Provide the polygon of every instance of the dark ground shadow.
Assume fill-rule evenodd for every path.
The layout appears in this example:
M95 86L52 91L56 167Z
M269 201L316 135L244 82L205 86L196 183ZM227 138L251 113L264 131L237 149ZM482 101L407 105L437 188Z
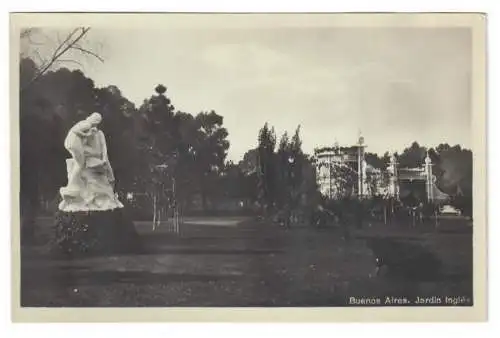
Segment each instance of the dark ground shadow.
M236 306L297 307L346 306L346 298L351 295L367 296L391 294L396 295L431 295L436 293L458 295L472 293L472 274L468 272L454 272L437 275L430 279L384 274L376 278L368 278L368 274L375 265L374 256L364 244L366 238L348 243L342 241L334 231L316 231L312 229L292 229L286 231L274 225L249 221L230 228L210 225L195 225L184 228L179 237L162 229L156 232L145 229L139 231L147 251L139 254L123 254L133 262L133 256L164 255L176 255L195 263L199 256L207 256L214 265L221 264L229 259L246 273L242 275L233 275L222 272L196 273L197 268L180 273L156 273L145 271L97 271L89 265L80 268L74 267L69 257L56 257L28 255L22 260L31 262L21 272L21 289L27 291L22 298L23 306L57 306L48 296L57 295L61 299L55 303L67 306L94 306L108 303L98 300L106 297L104 289L117 289L110 306L160 306L171 304L178 306ZM73 299L70 291L74 288L93 288L93 293L82 301ZM52 260L58 258L67 267L47 268L42 264L38 267L35 261ZM396 239L414 246L420 240L399 234ZM453 234L443 246L446 251L457 245ZM336 257L339 247L346 252L345 257L353 262L345 262L343 258ZM179 300L188 288L193 296L187 300ZM467 265L470 258L466 253L465 258L453 258ZM337 279L329 279L328 273L340 274ZM339 279L345 278L349 283L344 285ZM284 269L288 270L287 275L279 272ZM425 269L431 265L418 264ZM399 257L399 253L387 255Z
M241 276L218 274L196 274L184 273L180 274L170 273L153 273L145 271L97 271L93 270L89 267L61 267L47 270L38 269L30 269L31 278L23 278L22 286L28 288L35 288L40 289L46 287L53 287L55 283L58 287L89 286L103 286L118 283L128 283L136 285L149 284L163 284L171 282L205 282L221 280L237 280Z

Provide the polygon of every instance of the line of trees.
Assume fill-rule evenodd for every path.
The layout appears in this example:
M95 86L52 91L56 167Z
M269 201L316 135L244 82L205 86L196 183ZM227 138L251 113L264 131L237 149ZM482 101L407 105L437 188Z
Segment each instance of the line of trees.
M284 210L292 212L299 210L304 214L309 213L315 204L319 203L320 195L316 181L316 173L313 158L303 152L299 125L291 138L286 131L278 142L274 128L266 123L260 130L258 134L258 147L247 152L240 163L241 170L254 176L257 182L256 201L259 205L263 213L269 215Z
M96 88L92 80L88 78L79 70L71 71L65 68L43 74L21 97L21 188L24 196L36 196L44 205L53 202L58 193L58 189L65 184L66 176L65 159L68 155L63 147L64 136L71 125L84 118L92 111L100 111L104 117L102 127L108 138L110 156L116 175L117 191L152 191L151 185L176 175L179 186L180 197L186 205L195 194L199 194L203 208L208 209L210 197L223 187L233 191L228 196L257 200L268 206L281 206L288 202L295 204L303 190L315 190L312 158L301 150L300 127L291 138L285 133L278 142L274 129L266 125L259 131L259 147L249 150L239 164L226 163L226 157L229 147L228 132L223 126L223 117L212 111L204 112L194 115L176 110L167 95L167 88L162 85L157 86L153 95L138 108L121 94L117 87ZM429 149L419 146L416 142L396 156L400 166L411 167L421 166L428 150L433 162L438 188L451 195L472 196L472 154L469 150L445 144ZM366 161L373 167L383 169L387 167L390 157L388 153L380 157L376 154L366 153ZM21 64L21 78L30 78L37 67L32 59L22 59ZM165 163L171 170L156 173L155 168ZM261 181L261 189L256 191L250 187ZM286 190L291 188L296 196L290 200L285 199L292 194Z
M167 96L165 86L160 85L155 88L155 93L138 108L123 96L117 87L96 88L92 80L88 78L79 70L71 71L65 68L49 71L33 85L28 95L22 95L20 128L21 132L21 173L23 191L38 198L43 202L52 201L58 194L58 189L65 184L66 177L65 158L69 156L63 146L63 140L70 127L93 111L98 111L104 116L101 127L107 136L110 157L115 171L118 192L142 192L151 191L156 180L166 180L174 174L178 178L179 190L187 196L194 193L199 193L205 207L209 196L217 185L216 180L221 172L225 171L226 157L229 146L227 130L223 126L223 118L214 111L201 112L195 115L176 110ZM28 58L21 61L21 74L33 68L34 62ZM154 170L163 164L172 169L161 173Z
M315 169L312 157L303 152L299 126L291 137L285 132L278 141L274 128L266 123L258 133L258 147L247 152L239 163L228 162L226 158L229 147L228 132L223 123L223 117L212 110L193 114L177 110L168 95L167 87L160 83L138 108L124 96L116 86L98 87L81 71L54 67L67 60L63 59L65 51L74 50L104 60L92 51L83 48L80 43L88 31L85 27L70 32L55 49L49 58L37 60L24 54L20 63L20 110L21 210L23 222L30 230L36 214L57 204L59 188L67 182L65 160L69 155L63 147L63 141L70 127L94 111L100 112L104 118L101 126L107 137L109 154L116 175L116 190L123 196L129 192L149 194L150 201L161 191L169 193L174 177L177 187L177 200L187 210L199 202L200 209L208 211L220 200L229 199L244 201L248 206L256 203L265 211L280 210L284 208L311 208L320 198L316 183ZM414 167L422 164L428 151L432 159L438 187L453 197L456 204L463 209L472 208L472 154L470 150L444 143L428 150L415 142L396 157L401 166ZM390 154L379 155L367 152L366 161L373 167L385 170L390 160ZM22 38L30 38L30 30L25 30Z
M116 175L116 191L123 197L130 192L146 195L151 201L161 189L169 196L172 179L176 178L179 204L188 205L199 196L203 208L209 208L209 201L217 192L222 177L228 170L226 159L229 146L228 133L223 124L223 117L212 110L193 114L176 110L167 94L167 88L161 84L156 87L152 96L147 98L139 108L122 95L118 87L110 86L99 88L81 70L70 70L61 66L67 52L73 49L86 54L95 54L79 45L89 29L79 28L69 32L54 49L50 57L44 59L21 55L20 66L20 194L21 218L24 235L32 236L36 215L46 211L53 212L59 201L59 189L66 184L66 169L65 160L69 155L63 145L66 134L72 125L88 116L93 111L99 111L103 116L102 128L107 137L109 156ZM32 30L24 30L20 39L30 39Z
M290 190L303 195L305 189L310 200L317 199L312 197L317 190L313 159L302 151L300 137L298 128L290 141L286 132L278 143L274 129L266 124L259 132L259 148L249 150L239 164L243 172L256 173L259 184L257 193L259 204L279 209L283 207L286 196L290 196ZM451 203L468 215L472 215L472 197L473 193L472 178L473 157L471 151L458 145L452 146L445 143L431 148L420 146L416 141L399 153L393 153L400 168L415 168L424 166L425 159L428 153L433 163L433 173L436 177L436 187L451 197ZM357 183L356 169L338 166L334 174L339 179L335 180L337 191L355 191ZM381 171L383 183L388 184L388 178L386 171L392 156L388 151L381 156L375 153L366 152L364 157L368 165ZM296 190L292 180L302 176L304 171L309 172L309 181L303 180L300 185L302 190ZM377 191L379 177L369 174L367 178L371 191ZM302 165L293 165L296 160ZM303 168L298 173L296 168ZM290 176L290 169L295 173Z

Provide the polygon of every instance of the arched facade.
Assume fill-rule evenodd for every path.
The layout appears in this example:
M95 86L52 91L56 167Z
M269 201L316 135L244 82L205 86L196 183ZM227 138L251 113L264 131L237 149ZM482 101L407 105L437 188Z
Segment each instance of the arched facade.
M427 153L424 163L421 167L411 168L399 168L395 156L391 156L391 161L388 168L390 186L389 189L390 195L399 200L407 195L402 186L412 185L416 186L420 184L425 192L425 200L428 202L432 202L444 200L448 199L448 195L440 191L435 184L436 182L436 178L432 171L432 161Z
M370 194L369 187L366 180L368 167L365 160L365 149L364 138L360 136L356 145L345 147L337 144L333 147L325 147L315 149L314 157L316 170L317 183L321 193L331 199L335 199L347 196L353 196L362 197Z
M381 170L372 167L366 163L364 138L360 136L357 144L349 147L342 147L337 144L333 147L316 148L314 155L316 170L317 183L322 194L331 199L336 199L347 196L355 196L359 198L364 198L375 195L391 196L399 200L406 197L408 190L420 191L420 196L414 197L420 201L424 199L428 202L446 199L448 196L440 191L435 184L436 178L432 172L432 161L427 154L423 166L414 168L400 168L394 155L385 171ZM375 189L372 185L373 181L375 181Z

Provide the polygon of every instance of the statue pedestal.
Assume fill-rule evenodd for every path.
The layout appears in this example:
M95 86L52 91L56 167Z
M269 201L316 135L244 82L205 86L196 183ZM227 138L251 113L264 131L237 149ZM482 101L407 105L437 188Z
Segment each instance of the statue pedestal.
M126 215L123 204L119 200L114 191L114 175L109 161L104 133L96 128L103 118L98 113L94 113L86 119L77 123L70 129L64 142L65 147L72 157L66 161L67 166L68 182L67 186L60 189L62 199L56 217L54 250L72 256L94 254L136 253L142 252L140 238L130 218Z
M136 230L132 221L126 214L123 208L117 208L112 210L96 211L79 211L71 212L59 211L56 213L55 236L54 248L57 252L71 256L95 254L141 253L143 250L141 243L140 237Z

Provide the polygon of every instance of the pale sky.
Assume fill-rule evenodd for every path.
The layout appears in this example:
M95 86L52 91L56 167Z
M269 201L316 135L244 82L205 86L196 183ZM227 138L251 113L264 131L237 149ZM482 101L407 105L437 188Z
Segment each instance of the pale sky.
M471 34L467 28L368 28L316 27L288 28L276 28L200 29L92 29L87 39L102 46L98 50L105 63L85 58L83 72L99 86L116 85L127 98L138 105L153 94L154 87L161 82L168 88L167 93L177 109L195 114L203 110L213 110L224 116L224 124L229 132L230 147L228 159L238 161L248 149L256 146L258 130L266 122L275 127L279 137L287 129L291 134L300 123L304 150L310 153L313 147L355 143L360 129L371 152L400 151L414 140L425 146L434 146L443 142L471 147Z

